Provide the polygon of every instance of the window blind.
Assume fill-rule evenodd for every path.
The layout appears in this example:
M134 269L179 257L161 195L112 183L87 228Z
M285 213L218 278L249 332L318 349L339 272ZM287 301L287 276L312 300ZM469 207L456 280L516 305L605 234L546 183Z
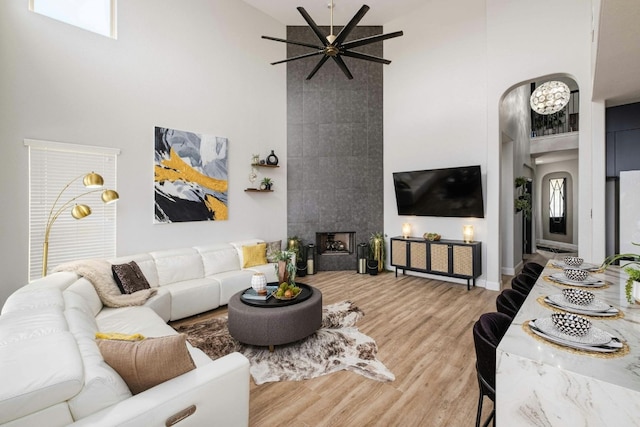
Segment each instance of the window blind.
M43 247L45 232L50 215L55 215L60 209L60 214L50 228L48 256L48 273L59 264L73 260L93 258L106 258L115 256L116 240L116 203L106 204L101 201L102 191L106 189L116 190L117 164L118 149L43 141L25 140L25 144L29 150L29 281L42 277ZM91 171L100 174L104 180L104 186L96 190L84 187L82 181L83 177ZM70 213L75 204L87 204L91 209L92 214L79 220L74 219Z

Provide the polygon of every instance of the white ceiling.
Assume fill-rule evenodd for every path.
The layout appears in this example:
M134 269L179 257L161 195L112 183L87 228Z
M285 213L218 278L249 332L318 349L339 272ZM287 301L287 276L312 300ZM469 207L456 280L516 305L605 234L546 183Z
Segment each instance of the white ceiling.
M361 21L359 25L383 25L426 4L425 0L334 0L334 25L339 26L346 25L349 21L364 4L368 5L370 9ZM300 6L304 8L318 25L330 25L330 15L329 0L243 0L249 4L286 25L297 26L307 25L296 8Z
M598 48L593 86L593 100L606 100L607 107L640 101L640 31L640 0L600 0L602 5L598 33ZM339 26L345 25L360 8L365 3L371 8L361 21L359 25L383 25L397 18L412 12L421 7L425 7L428 2L424 0L334 0L334 25ZM247 3L286 25L307 25L295 7L302 6L318 25L330 25L329 0L243 0Z

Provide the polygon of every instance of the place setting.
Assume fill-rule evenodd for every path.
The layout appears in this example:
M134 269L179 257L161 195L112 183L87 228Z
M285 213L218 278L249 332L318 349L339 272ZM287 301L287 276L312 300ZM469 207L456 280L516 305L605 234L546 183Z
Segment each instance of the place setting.
M538 298L540 303L549 307L549 308L556 309L572 313L594 317L619 318L623 317L623 313L617 308L595 297L595 294L586 290L574 288L562 289L562 294L554 294Z
M573 256L566 256L561 259L554 259L550 261L550 265L555 268L563 270L567 268L579 268L586 271L591 272L599 272L602 270L602 266L600 265L589 263L585 263L583 259L579 257Z
M628 353L629 349L628 345L619 338L601 329L594 326L590 320L582 316L571 313L554 313L549 317L530 320L523 325L532 334L558 346L595 354L608 354L623 355Z
M591 275L589 271L581 268L573 267L567 267L569 268L564 268L562 272L552 273L544 278L555 283L567 286L590 288L603 288L608 286L605 281L595 276Z

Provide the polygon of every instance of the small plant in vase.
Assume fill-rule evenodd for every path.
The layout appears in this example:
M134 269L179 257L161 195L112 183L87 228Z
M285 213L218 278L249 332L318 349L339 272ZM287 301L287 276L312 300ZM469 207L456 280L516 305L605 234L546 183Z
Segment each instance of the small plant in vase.
M276 253L275 258L278 262L275 266L276 273L278 276L279 283L288 283L294 286L297 269L295 261L295 253L291 251L286 250L284 251L280 251Z
M262 179L260 188L264 190L271 190L273 183L273 182L270 178L266 177Z
M634 284L637 284L640 288L640 269L633 266L640 266L640 254L628 253L617 254L607 257L601 266L602 269L605 269L617 261L629 261L624 265L623 270L628 276L625 286L625 294L626 298L629 303L634 303L635 301L633 294ZM640 246L640 243L632 243L633 245Z

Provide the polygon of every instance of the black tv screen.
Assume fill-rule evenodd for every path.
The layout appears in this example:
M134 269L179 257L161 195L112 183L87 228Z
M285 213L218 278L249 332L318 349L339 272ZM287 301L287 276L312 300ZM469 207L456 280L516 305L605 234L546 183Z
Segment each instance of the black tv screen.
M481 170L479 165L472 166L393 173L397 205L399 215L431 216L444 217L469 217L484 218L484 208L482 187Z

